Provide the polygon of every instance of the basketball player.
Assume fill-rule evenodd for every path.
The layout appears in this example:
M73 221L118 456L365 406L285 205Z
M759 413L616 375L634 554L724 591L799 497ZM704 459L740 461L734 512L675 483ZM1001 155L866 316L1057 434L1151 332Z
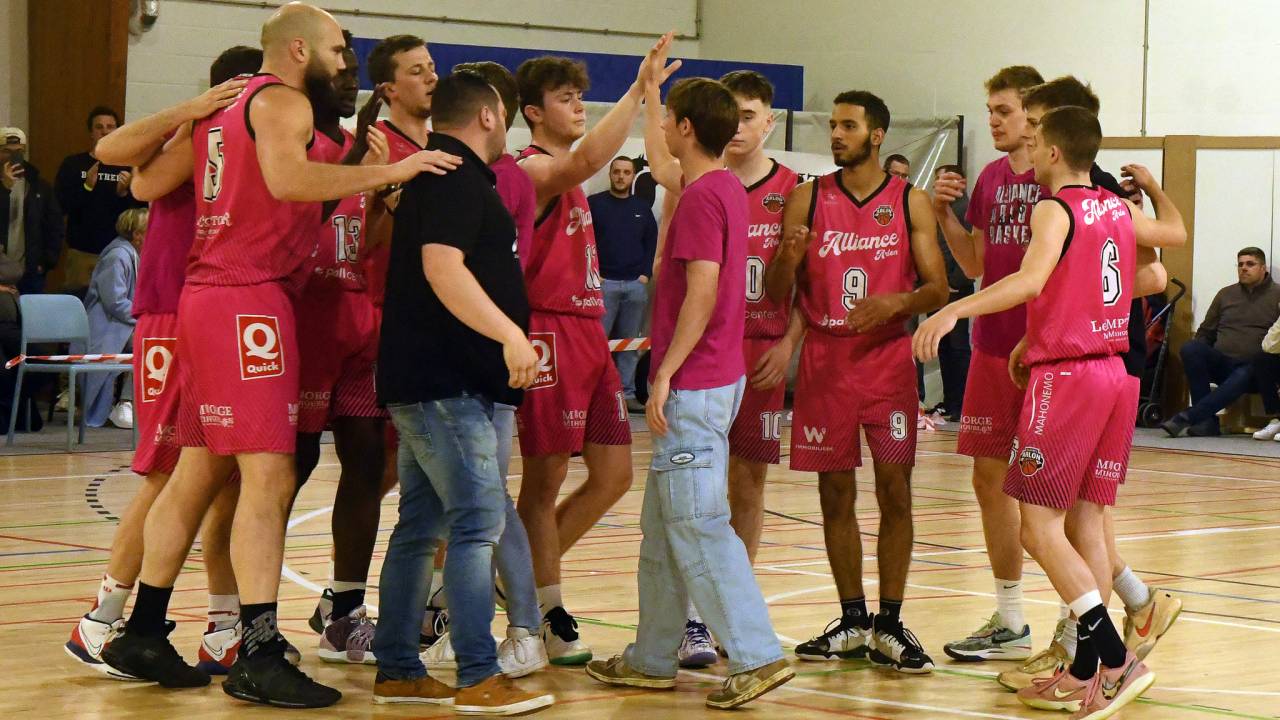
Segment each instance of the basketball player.
M366 584L380 517L385 411L377 406L373 375L377 352L376 319L361 264L367 195L362 193L341 199L319 222L310 272L298 306L298 334L301 369L296 463L300 489L319 462L321 432L331 423L341 470L332 516L334 554L328 594L332 606L323 620L319 654L326 662L374 663L371 647L374 629L363 608ZM348 46L343 55L345 67L335 78L335 93L312 99L316 135L312 157L330 163L342 163L355 145L355 137L339 125L339 118L353 116L359 87L358 66L348 33L344 31ZM365 120L376 117L376 102Z
M530 337L541 354L540 373L516 415L524 470L518 509L529 535L543 619L543 638L552 664L582 664L592 658L591 649L579 639L576 622L565 609L560 588L560 558L631 486L632 474L630 427L619 375L614 367L600 320L604 307L595 241L586 196L580 186L616 156L640 110L648 64L642 62L636 81L589 133L582 96L589 83L584 65L564 58L542 57L523 62L516 72L522 113L531 129L533 143L520 154L521 165L532 180L537 194L538 220L526 265L526 284L531 308ZM580 453L589 471L584 483L557 505L570 457ZM664 47L671 42L670 33L658 43Z
M1004 312L980 316L973 324L973 352L968 375L956 453L974 457L973 486L981 513L985 541L994 579L997 609L984 625L964 639L944 644L946 654L958 660L1025 659L1031 655L1031 631L1024 618L1022 603L1022 548L1019 541L1018 504L1001 490L1023 393L1008 378L1008 357L1025 331L1025 309L1016 307ZM963 181L948 173L935 182L932 209L955 260L969 278L983 277L984 287L1017 270L1030 236L1029 221L1031 210L1044 192L1033 176L1025 135L1026 114L1021 101L1021 92L1044 81L1036 69L1026 66L1005 67L985 82L990 130L996 149L1007 154L987 165L975 183L966 217L973 229L967 231L955 215L950 203L963 193Z
M137 319L133 376L139 444L131 468L145 479L121 517L112 545L111 555L93 607L74 628L64 648L71 657L109 676L126 678L101 660L102 650L123 627L124 608L142 565L143 529L147 513L175 469L180 448L175 434L179 399L178 374L174 369L178 300L184 281L186 257L194 237L194 186L187 182L164 196L151 196L150 175L136 169L130 191L140 200L151 201L151 216L143 248L133 310ZM95 152L104 163L143 166L179 128L234 102L247 81L235 76L255 73L261 65L262 51L238 45L223 52L210 68L210 90L193 99L117 130L101 140ZM209 581L209 626L199 650L199 667L209 674L224 674L232 663L239 643L239 601L230 562L229 541L238 485L228 484L217 496L204 530L201 546Z
M749 214L744 357L750 378L730 433L729 498L732 526L746 548L749 560L754 563L763 524L764 485L769 464L779 463L782 413L785 399L785 372L805 327L798 316L792 317L790 297L775 303L764 291L765 272L780 245L783 206L798 181L797 174L764 154L764 143L774 128L771 106L774 90L768 79L756 71L740 70L724 75L720 80L732 93L739 107L739 129L723 152L727 166L747 189ZM679 655L681 667L700 667L715 663L717 654L706 627L691 609ZM660 145L655 147L660 154L648 151L651 172L673 198L679 195L681 178L678 162L669 162ZM661 116L652 110L648 115L646 128L659 128Z
M725 169L722 153L739 128L739 105L725 86L706 78L688 78L675 84L669 94L661 135L646 121L646 150L649 157L670 153L680 159L684 189L672 218L664 251L666 269L656 289L653 323L653 362L649 379L651 391L645 414L654 442L641 519L643 535L638 582L641 613L635 642L611 660L588 663L587 674L609 685L660 689L674 687L678 664L678 639L684 634L683 611L692 600L725 645L729 659L729 678L705 700L709 708L733 709L757 698L794 678L769 621L768 612L744 549L729 523L727 502L729 432L745 386L745 365L741 347L746 309L747 197L740 180ZM646 89L647 120L652 121L661 102L657 79L666 59L659 54Z
M1127 609L1124 627L1125 644L1143 661L1181 612L1182 601L1165 591L1153 591L1137 577L1120 556L1116 545L1110 508L1104 508L1109 551L1112 564L1113 585ZM1141 298L1164 290L1167 274L1152 248L1138 246L1133 302L1130 309L1129 332L1129 350L1123 355L1133 407L1137 407L1141 377L1147 361L1144 317ZM1027 120L1025 134L1028 144L1033 138L1035 129L1046 112L1064 106L1084 107L1096 115L1101 104L1089 86L1072 76L1064 76L1029 89L1022 95ZM1000 673L999 680L1005 687L1016 690L1030 685L1033 678L1051 676L1059 664L1074 658L1076 623L1064 614L1049 648L1033 656L1019 667ZM1130 165L1125 168L1135 178L1121 183L1095 163L1090 170L1091 183L1140 205L1142 196L1138 187L1159 186L1142 166ZM1025 390L1026 370L1019 360L1025 351L1025 337L1009 357L1015 385ZM1095 468L1095 472L1107 472L1107 468Z
M189 133L181 130L150 164L175 187L198 173L196 236L179 309L178 361L184 363L184 410L179 422L180 455L176 481L165 486L148 516L145 553L138 594L126 631L102 655L113 668L174 688L208 685L209 675L186 664L166 638L164 617L175 578L221 478L235 465L242 475L241 494L232 533L231 556L241 596L243 645L222 689L231 696L254 702L295 707L325 707L340 699L340 692L314 682L287 662L275 615L286 517L295 487L294 457L298 400L297 349L291 296L305 276L305 261L313 249L320 202L407 180L421 171L446 172L457 163L451 156L416 155L399 164L359 167L310 162L306 150L314 139L310 96L330 92L346 46L339 26L328 13L302 3L289 3L263 25L264 64L235 103L196 123Z
M1004 489L1020 503L1022 541L1078 619L1076 660L1050 678L1018 691L1019 700L1033 707L1072 711L1074 720L1107 718L1142 694L1154 681L1154 674L1126 647L1109 616L1102 597L1110 592L1112 565L1106 537L1104 507L1113 504L1127 467L1136 408L1123 362L1117 356L1127 350L1129 314L1135 278L1137 244L1156 246L1186 242L1181 216L1146 172L1134 172L1134 179L1151 198L1158 218L1153 221L1128 201L1092 184L1089 174L1103 136L1096 116L1084 107L1067 106L1044 113L1029 149L1036 180L1053 194L1035 206L1030 222L1032 236L1019 270L970 297L951 304L924 323L915 335L914 350L921 362L934 358L939 339L953 328L957 320L1027 304L1026 363L1032 380L1024 399Z
M830 123L833 160L841 169L793 190L784 212L784 242L766 276L768 296L780 302L798 285L797 303L807 327L796 380L791 469L818 472L827 552L841 603L841 614L825 632L795 648L798 658L813 660L861 658L910 674L930 673L934 663L900 618L913 541L910 477L916 452L917 377L904 320L940 307L948 297L945 272L926 195L901 178L888 175L880 166L879 150L891 120L883 100L866 91L848 91L836 97ZM862 580L862 548L855 508L855 473L861 462L858 428L863 425L873 458L876 492L881 514L877 554L880 583L880 609L874 618L868 614Z

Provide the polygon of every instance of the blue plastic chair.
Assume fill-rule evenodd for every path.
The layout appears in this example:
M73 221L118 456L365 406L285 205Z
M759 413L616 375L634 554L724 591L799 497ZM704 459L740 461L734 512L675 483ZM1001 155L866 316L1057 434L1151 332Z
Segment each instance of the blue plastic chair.
M29 343L70 343L73 347L88 348L89 330L86 311L80 300L74 296L58 294L21 295L19 302L21 321L21 354L27 355ZM132 365L120 363L43 363L37 361L21 363L18 367L7 437L7 446L13 446L23 382L26 373L52 373L69 375L66 450L72 450L78 376L88 373L103 372L123 372L132 374ZM85 440L85 420L83 412L79 427L78 443L83 444ZM131 447L136 448L136 424L131 439Z

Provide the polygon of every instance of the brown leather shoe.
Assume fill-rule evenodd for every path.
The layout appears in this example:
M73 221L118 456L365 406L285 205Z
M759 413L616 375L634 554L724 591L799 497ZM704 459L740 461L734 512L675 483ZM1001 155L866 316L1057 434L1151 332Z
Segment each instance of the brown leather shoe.
M781 659L767 665L745 672L732 675L727 678L721 689L708 696L705 705L717 709L732 709L751 701L787 682L794 677L794 672L785 658Z
M428 676L412 679L399 680L387 678L379 673L375 681L373 702L380 704L400 703L450 705L454 704L454 698L458 691L447 685Z
M533 712L551 706L554 702L554 696L548 693L542 694L523 691L509 678L502 674L496 674L475 685L459 689L454 699L454 711L459 714L482 715L513 715Z

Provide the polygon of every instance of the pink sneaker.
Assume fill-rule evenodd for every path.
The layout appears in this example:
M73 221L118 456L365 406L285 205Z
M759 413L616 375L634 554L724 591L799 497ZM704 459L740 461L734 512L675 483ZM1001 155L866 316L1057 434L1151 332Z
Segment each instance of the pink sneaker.
M1017 697L1024 704L1035 709L1074 712L1079 710L1088 692L1090 681L1082 681L1071 675L1067 666L1060 664L1053 675L1048 678L1033 678L1030 686L1018 690Z
M1071 716L1071 720L1101 720L1112 716L1144 693L1155 682L1155 674L1130 651L1127 655L1123 667L1112 669L1101 667L1089 685L1089 689L1079 710Z

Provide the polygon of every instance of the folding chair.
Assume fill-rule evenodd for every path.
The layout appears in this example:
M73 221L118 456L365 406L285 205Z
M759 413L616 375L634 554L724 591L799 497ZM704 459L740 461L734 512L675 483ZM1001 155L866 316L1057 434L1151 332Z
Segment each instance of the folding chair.
M87 314L81 301L74 296L57 294L21 295L19 302L21 329L21 354L27 355L29 343L70 343L74 347L88 347L89 333ZM13 446L20 403L15 400L20 397L25 373L51 373L68 375L68 398L66 450L71 451L73 446L72 431L76 408L77 378L87 373L116 372L132 373L132 365L119 363L45 363L34 361L21 363L18 367L6 445ZM85 420L83 412L79 425L78 443L83 444L85 440ZM131 447L136 448L137 426L131 433Z

